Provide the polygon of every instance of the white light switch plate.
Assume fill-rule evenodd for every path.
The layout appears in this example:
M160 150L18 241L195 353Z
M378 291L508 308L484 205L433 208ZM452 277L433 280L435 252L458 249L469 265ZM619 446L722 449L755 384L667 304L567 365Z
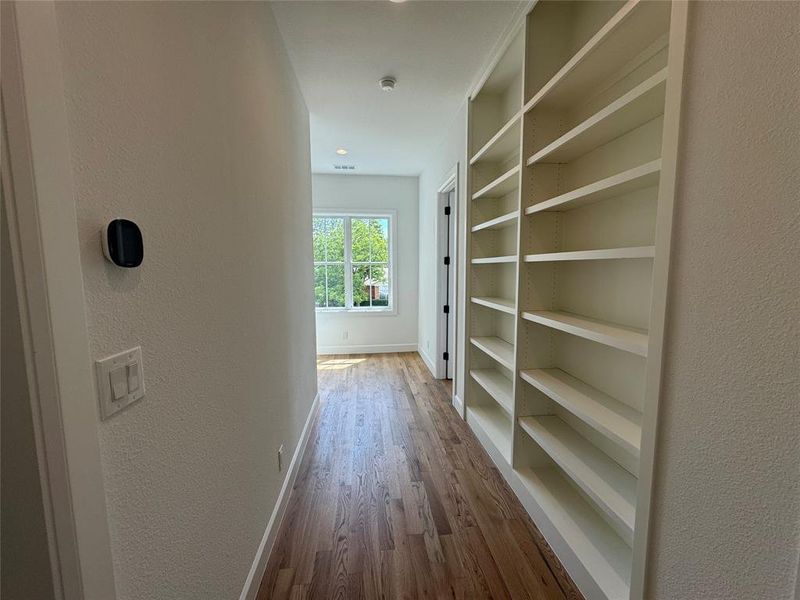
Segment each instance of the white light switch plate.
M97 385L100 405L101 419L105 420L145 396L145 386L142 361L141 348L137 347L96 361L95 365ZM118 369L123 369L125 374L124 379L124 392L116 401L111 374L114 371L119 396L119 373Z

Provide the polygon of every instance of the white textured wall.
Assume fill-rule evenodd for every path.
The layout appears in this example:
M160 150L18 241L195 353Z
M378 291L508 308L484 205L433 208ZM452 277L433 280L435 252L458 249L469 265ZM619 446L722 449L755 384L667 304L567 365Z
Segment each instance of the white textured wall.
M707 599L776 600L794 597L800 536L800 184L800 4L771 2L699 2L691 4L677 202L655 485L651 560L647 598L671 600Z
M277 497L284 474L277 472L276 450L283 443L290 458L316 392L312 274L308 114L267 3L209 2L58 2L56 8L62 48L82 262L92 357L97 358L141 344L147 393L142 401L100 425L100 439L117 586L120 600L220 600L238 598ZM117 215L138 221L145 239L145 263L137 270L121 270L104 261L99 246L99 227Z
M457 229L458 244L457 281L456 368L455 378L456 394L463 399L464 395L464 380L463 376L465 327L464 314L465 275L466 205L466 170L464 163L466 152L466 101L456 113L444 139L429 157L426 169L421 174L419 180L419 250L420 261L419 286L419 347L421 352L427 355L427 362L433 362L436 357L436 342L437 320L440 315L436 298L438 268L436 246L438 191L458 162L459 179L458 218Z
M392 209L397 210L395 267L397 271L397 289L395 293L397 315L340 313L317 313L317 340L319 353L390 351L416 350L417 345L418 299L418 177L314 174L313 179L313 204L315 208L334 208L358 210L379 210ZM344 331L348 332L348 340L343 339Z

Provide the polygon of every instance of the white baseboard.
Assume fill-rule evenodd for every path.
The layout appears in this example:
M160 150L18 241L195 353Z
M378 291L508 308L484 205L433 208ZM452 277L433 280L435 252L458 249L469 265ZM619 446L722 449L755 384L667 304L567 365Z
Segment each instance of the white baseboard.
M240 600L255 600L260 584L265 572L269 556L274 545L279 528L286 511L291 494L309 439L312 425L320 406L320 397L318 392L313 402L299 439L280 492L271 516L265 530L240 596Z
M434 378L436 377L436 369L434 361L430 357L420 346L417 351L423 361L429 369Z
M418 345L414 343L406 344L363 345L337 346L319 346L316 352L320 355L357 354L386 353L407 352L414 352L418 350Z
M452 403L454 407L460 416L464 417L464 403L462 399L456 394L454 394L452 399Z

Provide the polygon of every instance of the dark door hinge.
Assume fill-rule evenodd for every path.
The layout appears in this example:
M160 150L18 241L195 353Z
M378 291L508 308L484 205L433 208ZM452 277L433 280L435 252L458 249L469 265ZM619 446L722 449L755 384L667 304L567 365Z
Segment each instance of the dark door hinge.
M450 265L450 258L449 256L445 256L444 259L444 265Z
M449 305L445 305L444 304L443 309L444 314L449 314L450 310L450 309Z
M447 217L448 216L451 214L451 207L449 206L445 206L444 209L444 213Z
M448 352L444 352L443 355L443 360L447 361L448 359L449 361L449 354Z

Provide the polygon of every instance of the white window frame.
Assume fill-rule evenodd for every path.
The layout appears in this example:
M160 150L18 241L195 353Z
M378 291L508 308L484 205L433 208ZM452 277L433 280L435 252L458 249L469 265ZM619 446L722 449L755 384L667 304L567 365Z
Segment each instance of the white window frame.
M316 307L316 312L326 314L347 314L392 316L397 314L397 282L396 243L397 211L392 209L377 210L373 209L338 209L326 208L313 211L312 218L325 217L331 217L344 218L345 237L344 244L345 296L345 307ZM390 283L389 306L385 307L353 307L352 270L352 231L351 220L361 218L389 218L389 279ZM314 261L315 266L326 261Z

